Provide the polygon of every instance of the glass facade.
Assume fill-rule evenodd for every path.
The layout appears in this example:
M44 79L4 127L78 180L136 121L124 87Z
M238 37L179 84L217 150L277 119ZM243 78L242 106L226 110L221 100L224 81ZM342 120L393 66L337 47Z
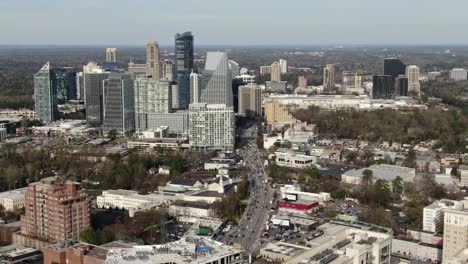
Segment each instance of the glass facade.
M180 34L176 34L175 39L175 57L176 63L177 81L179 90L178 94L179 108L185 109L188 108L188 104L190 103L190 74L193 69L194 51L193 36L191 32L187 32Z

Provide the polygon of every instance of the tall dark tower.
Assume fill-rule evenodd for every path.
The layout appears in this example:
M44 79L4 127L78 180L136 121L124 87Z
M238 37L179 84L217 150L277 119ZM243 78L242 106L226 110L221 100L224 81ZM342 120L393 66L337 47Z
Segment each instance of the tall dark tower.
M392 82L391 87L396 90L396 78L401 75L405 75L406 71L406 65L400 60L396 58L387 58L385 59L384 60L384 75L386 75L391 76ZM395 92L391 93L395 95Z
M190 102L190 74L193 68L194 54L194 43L193 36L191 32L186 32L184 33L175 35L175 51L176 69L177 75L179 107L182 109L187 109Z
M395 93L395 90L393 86L392 77L389 75L380 75L376 76L373 76L373 85L372 98L377 99L389 99L393 97Z

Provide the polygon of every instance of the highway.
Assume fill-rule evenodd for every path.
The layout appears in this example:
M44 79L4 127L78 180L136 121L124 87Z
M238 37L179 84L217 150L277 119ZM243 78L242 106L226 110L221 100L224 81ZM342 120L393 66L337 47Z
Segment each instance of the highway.
M244 164L249 171L250 191L250 198L247 206L242 218L237 226L233 226L229 232L219 239L221 241L227 244L240 244L247 254L257 255L259 247L259 239L268 219L271 206L270 202L273 198L273 192L268 182L268 177L264 168L263 151L258 149L256 142L257 133L255 125L242 132L241 138L243 147L239 150L239 154L244 158Z

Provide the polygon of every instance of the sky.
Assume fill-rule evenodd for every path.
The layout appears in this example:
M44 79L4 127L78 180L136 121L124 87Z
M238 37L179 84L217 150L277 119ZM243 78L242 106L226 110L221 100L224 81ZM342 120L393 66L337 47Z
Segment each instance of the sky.
M0 0L0 45L103 45L108 46L131 45L143 45L150 40L156 40L162 45L173 45L173 39L176 32L192 31L195 37L195 45L344 45L348 44L385 45L408 44L413 45L468 44L468 0L268 0L73 0Z

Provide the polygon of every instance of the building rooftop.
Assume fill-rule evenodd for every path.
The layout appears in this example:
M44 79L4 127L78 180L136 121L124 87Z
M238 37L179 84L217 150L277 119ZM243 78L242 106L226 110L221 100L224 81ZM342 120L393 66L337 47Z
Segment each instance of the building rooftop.
M351 177L356 177L363 178L363 172L367 169L373 171L373 178L380 179L390 181L394 179L395 177L399 176L405 181L412 181L415 176L415 169L411 168L398 166L385 164L375 164L367 168L363 168L355 170L355 169L348 171L342 174Z
M40 255L40 251L33 248L22 246L24 245L17 244L14 244L3 247L0 248L0 255L5 258L5 257L10 258L14 258L27 254L31 254L35 252Z
M11 199L24 198L27 187L23 188L22 188L9 191L3 192L0 193L0 199Z
M207 203L199 202L186 201L178 200L173 203L174 206L177 206L191 208L206 209L210 209L211 207L211 205Z
M221 194L216 191L201 191L203 192L199 192L192 195L192 196L203 197L220 197L224 194Z

